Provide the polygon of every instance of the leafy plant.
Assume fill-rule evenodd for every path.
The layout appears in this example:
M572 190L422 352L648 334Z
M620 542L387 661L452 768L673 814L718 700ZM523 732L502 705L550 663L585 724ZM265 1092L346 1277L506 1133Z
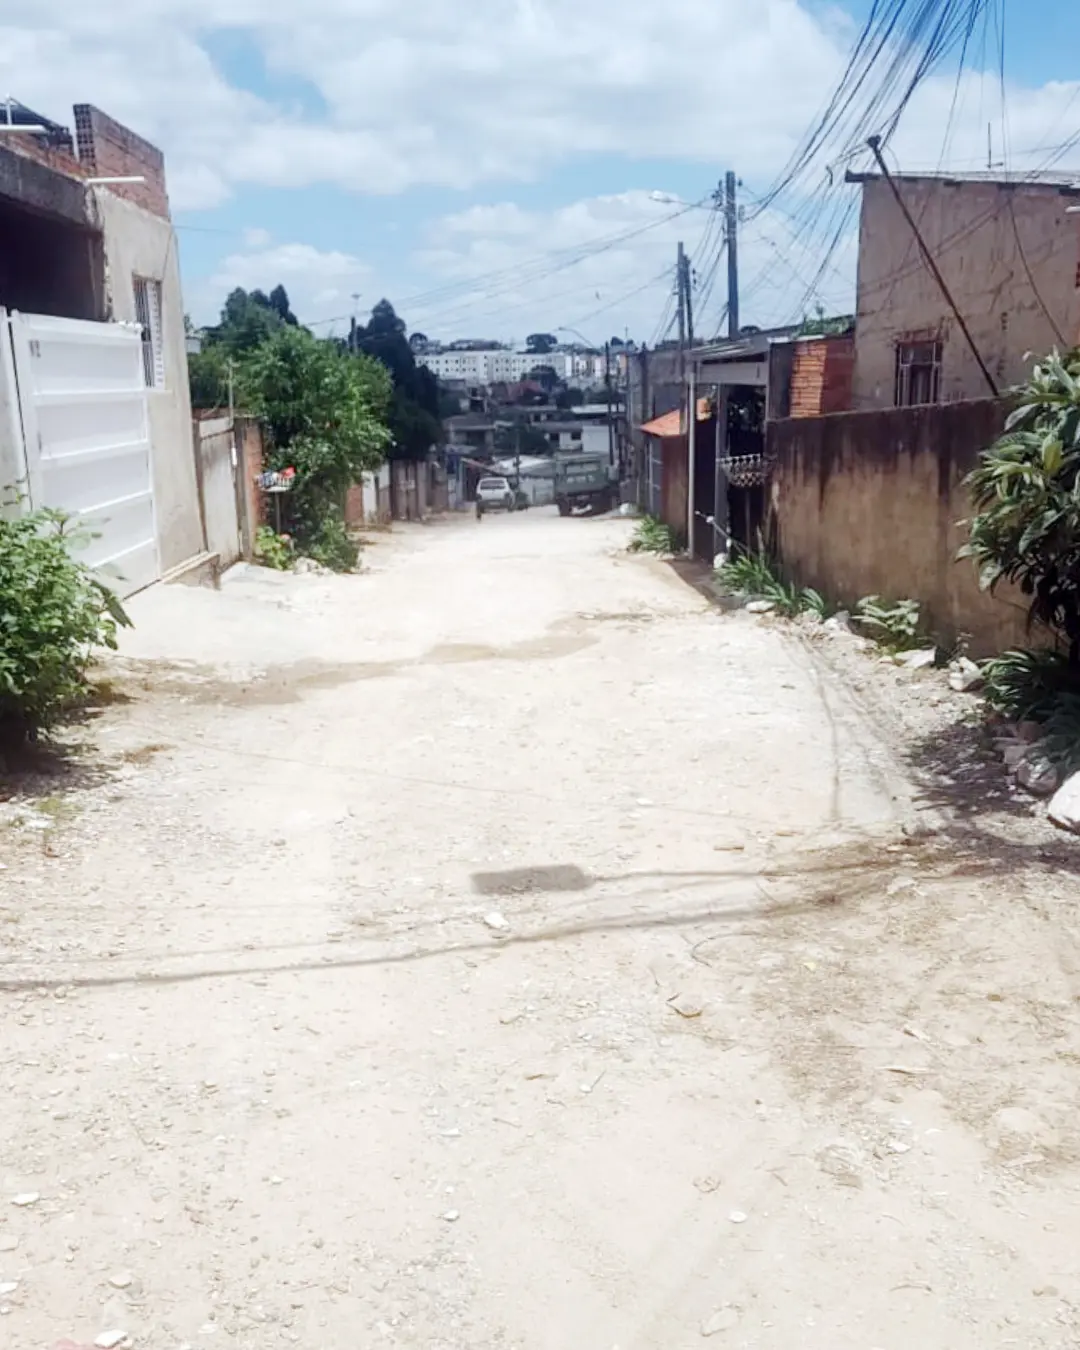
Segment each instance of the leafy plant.
M385 419L392 395L389 371L376 359L343 351L331 342L318 340L305 329L284 324L242 361L238 383L247 407L265 420L269 444L265 467L272 469L296 468L296 479L286 499L291 531L301 552L327 547L327 520L337 521L342 529L346 492L363 472L375 469L382 461L391 441Z
M254 549L256 558L262 565L275 570L289 570L295 558L295 551L291 537L285 534L279 534L268 525L262 525L257 528Z
M1080 671L1070 665L1065 654L1055 650L1033 650L1013 649L987 661L982 667L984 678L984 697L992 709L1012 721L1029 720L1042 723L1049 720L1062 697L1080 694Z
M1080 350L1062 356L1056 352L1034 366L1029 382L1016 392L1016 405L1008 417L1004 434L982 456L967 480L976 511L969 523L969 540L960 555L974 558L983 588L992 591L1003 581L1014 582L1028 599L1028 624L1042 624L1064 639L1069 665L1080 668Z
M717 579L732 593L752 599L766 600L773 604L777 613L784 617L793 618L802 613L812 613L823 619L827 613L827 605L822 594L811 588L802 588L792 582L784 582L763 549L755 551L743 550L736 553L717 569Z
M1080 690L1072 690L1058 693L1051 712L1044 725L1044 735L1041 745L1051 760L1059 766L1065 776L1080 772Z
M908 598L891 604L882 601L879 596L871 595L859 601L853 616L854 621L882 644L895 650L906 650L918 645L920 638L920 601Z
M117 597L71 554L84 539L68 529L68 517L50 509L12 520L0 520L0 739L22 741L49 727L85 693L85 677L95 647L115 648L117 628L131 623Z
M654 517L646 516L638 522L628 547L630 552L647 552L660 555L676 553L677 543L670 527Z
M316 537L309 543L307 554L318 563L336 572L347 572L356 569L359 556L359 547L349 534L344 522L334 517L327 517L322 522Z

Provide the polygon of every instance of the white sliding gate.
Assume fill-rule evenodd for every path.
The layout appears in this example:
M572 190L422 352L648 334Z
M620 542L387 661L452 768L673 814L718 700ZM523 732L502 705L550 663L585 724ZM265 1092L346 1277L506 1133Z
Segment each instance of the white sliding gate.
M124 597L148 585L160 577L152 483L151 454L140 330L137 326L0 312L0 384L14 376L18 389L0 389L0 411L9 403L18 411L5 421L12 434L22 434L14 459L23 464L21 490L30 509L53 507L72 515L92 538L79 555Z

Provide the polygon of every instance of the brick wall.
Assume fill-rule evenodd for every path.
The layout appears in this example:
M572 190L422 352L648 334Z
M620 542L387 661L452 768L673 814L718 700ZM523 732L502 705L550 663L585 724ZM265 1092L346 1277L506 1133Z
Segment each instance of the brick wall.
M4 147L55 170L73 176L83 177L86 171L76 158L73 144L70 135L55 137L52 142L45 138L34 134L20 135L5 135L3 139Z
M853 335L808 338L796 343L791 376L790 417L811 417L850 410L855 347Z
M88 175L98 177L142 176L146 181L139 183L109 185L110 191L167 220L170 214L166 187L164 157L158 149L92 105L78 104L74 107L76 138L80 163Z

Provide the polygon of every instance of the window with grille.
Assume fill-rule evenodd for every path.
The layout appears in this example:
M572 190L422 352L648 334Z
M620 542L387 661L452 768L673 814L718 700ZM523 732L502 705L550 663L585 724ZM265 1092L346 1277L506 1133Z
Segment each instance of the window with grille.
M136 320L141 327L144 380L147 387L159 389L165 387L165 374L162 332L162 294L160 281L135 276L133 280Z
M895 406L910 406L935 403L939 401L942 343L938 341L899 342L896 349Z

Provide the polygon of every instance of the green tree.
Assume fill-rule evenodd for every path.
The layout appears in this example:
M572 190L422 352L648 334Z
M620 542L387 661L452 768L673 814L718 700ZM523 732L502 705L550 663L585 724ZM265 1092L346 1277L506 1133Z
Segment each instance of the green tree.
M203 410L228 407L229 355L223 345L206 343L199 352L189 354L187 359L192 408Z
M364 473L379 466L391 442L386 420L392 397L391 379L385 366L368 357L344 352L337 344L317 339L305 329L283 324L239 364L237 383L246 407L263 419L268 441L267 468L276 469L294 468L298 477L288 499L289 523L300 547L316 556L331 538L337 549L344 537L344 507L347 490Z
M1005 433L985 452L967 480L975 508L968 541L961 554L975 559L983 588L992 591L1003 581L1015 583L1028 599L1029 623L1043 625L1064 640L1069 667L1080 668L1080 350L1062 357L1056 352L1034 366L1030 381L1018 391L1016 405L1007 420Z
M283 285L279 283L270 293L268 299L269 306L287 326L298 326L298 321L291 309L288 295Z
M249 292L237 287L227 298L217 328L208 330L207 339L211 345L220 345L231 356L240 356L252 351L267 341L284 323L281 316L271 305L268 297L260 289Z
M427 368L417 364L414 351L406 335L406 325L388 300L383 299L373 308L369 324L357 330L355 341L359 351L381 362L391 374L393 393L388 419L392 440L391 459L422 460L442 438L440 389L437 379Z
M559 382L559 377L554 367L546 364L538 364L528 372L526 379L539 385L548 395L554 391Z
M558 340L555 335L548 333L534 333L527 336L526 341L526 351L533 354L542 355L550 353L558 344Z

